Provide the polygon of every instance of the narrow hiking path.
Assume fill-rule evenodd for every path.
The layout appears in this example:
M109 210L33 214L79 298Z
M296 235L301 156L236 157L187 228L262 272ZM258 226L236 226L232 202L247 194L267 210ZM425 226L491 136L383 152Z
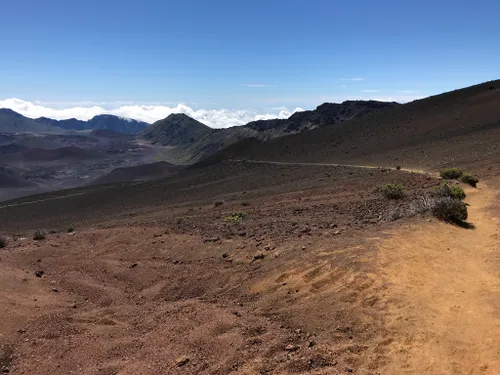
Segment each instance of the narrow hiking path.
M385 295L388 309L387 322L393 340L387 354L391 361L382 374L500 374L500 268L498 211L492 206L497 199L498 191L492 187L481 184L480 189L467 189L470 221L477 227L473 231L434 221L421 225L411 225L393 230L390 237L379 245L379 260L383 279L387 287Z
M303 166L320 166L343 167L357 168L370 169L379 169L383 168L390 169L396 169L391 167L360 165L349 164L327 163L303 162L282 162L274 161L252 160L245 160L237 159L230 161L237 162L244 162L262 164L282 165ZM420 173L429 173L423 170L415 169L401 168L402 171Z

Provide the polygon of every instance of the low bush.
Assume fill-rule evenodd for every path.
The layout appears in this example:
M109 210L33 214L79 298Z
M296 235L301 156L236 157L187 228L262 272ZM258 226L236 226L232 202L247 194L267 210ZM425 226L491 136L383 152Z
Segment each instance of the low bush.
M70 227L67 229L67 233L71 233L75 232L75 229L72 227Z
M7 245L7 239L5 237L1 236L0 237L0 248L5 248Z
M380 186L378 189L387 199L400 199L404 197L405 195L405 190L404 185L399 183L394 183L396 184L388 184Z
M456 179L460 178L463 174L463 172L461 169L457 168L447 168L440 171L440 176L445 179L450 179L448 180Z
M396 168L396 170L401 170L401 166L399 165L397 165Z
M477 187L477 183L479 182L479 179L475 176L470 173L465 173L460 177L460 181L464 183L468 184L473 187Z
M222 200L218 200L214 202L214 207L218 207L223 205L224 203L224 201Z
M185 218L183 217L178 217L176 220L177 225L180 225L184 223L185 222Z
M450 197L443 197L435 199L434 204L432 209L432 213L437 217L445 221L459 223L465 221L468 217L467 206L465 202L459 199Z
M246 213L242 212L235 212L228 216L224 219L227 222L231 222L236 223L240 222L246 217Z
M40 231L36 231L33 236L33 239L38 241L41 240L45 240L46 236L46 235L45 231L39 230Z
M459 186L454 185L452 186L446 183L444 183L436 189L434 195L438 197L446 197L455 198L460 200L464 200L466 197L466 195L463 189Z
M250 205L250 203L246 201L242 201L241 203L242 204L240 205L245 207Z

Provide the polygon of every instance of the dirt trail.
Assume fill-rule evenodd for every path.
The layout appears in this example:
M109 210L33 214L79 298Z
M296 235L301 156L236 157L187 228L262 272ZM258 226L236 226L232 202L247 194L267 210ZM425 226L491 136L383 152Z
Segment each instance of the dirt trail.
M500 258L497 252L499 235L498 218L491 206L497 198L497 191L489 186L482 185L479 189L468 189L469 219L477 227L473 231L434 221L423 225L412 225L392 232L390 238L381 244L379 255L384 278L387 283L388 314L387 319L394 340L389 347L390 364L381 374L500 374Z

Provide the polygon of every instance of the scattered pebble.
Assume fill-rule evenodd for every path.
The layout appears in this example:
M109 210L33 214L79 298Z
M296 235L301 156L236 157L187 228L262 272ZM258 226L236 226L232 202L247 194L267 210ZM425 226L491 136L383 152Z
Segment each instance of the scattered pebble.
M190 360L187 356L181 356L183 357L179 357L176 361L176 365L177 367L181 367L187 364Z

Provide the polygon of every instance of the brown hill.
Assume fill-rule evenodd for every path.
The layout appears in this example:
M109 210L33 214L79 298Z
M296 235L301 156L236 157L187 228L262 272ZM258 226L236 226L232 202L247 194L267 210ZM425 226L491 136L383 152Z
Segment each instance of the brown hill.
M181 167L165 162L162 161L158 162L129 167L119 168L115 169L111 172L93 181L92 184L105 184L132 181L142 181L159 179L167 177L179 171Z
M497 144L500 139L500 81L497 80L412 102L407 104L370 113L364 116L332 126L261 142L257 141L235 144L204 161L203 165L229 158L297 162L322 162L352 164L391 165L402 164L408 166L437 166L447 164L470 162L488 157L500 156L500 149Z

